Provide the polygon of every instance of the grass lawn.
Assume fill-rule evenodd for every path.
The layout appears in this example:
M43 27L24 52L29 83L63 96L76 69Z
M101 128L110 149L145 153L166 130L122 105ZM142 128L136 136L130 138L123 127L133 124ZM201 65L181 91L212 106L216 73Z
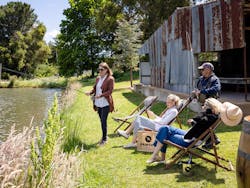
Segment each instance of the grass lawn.
M127 140L122 137L117 136L114 131L119 124L112 119L112 117L123 117L128 115L144 99L143 95L131 91L128 87L130 85L129 81L116 82L113 94L116 111L110 114L108 120L108 143L102 147L98 147L97 143L101 136L101 131L99 119L97 113L93 111L91 101L89 97L79 93L75 102L69 109L63 113L62 118L66 126L65 133L66 137L65 150L72 151L75 147L82 148L84 151L82 155L84 176L83 181L83 187L175 187L226 187L228 188L237 187L236 176L235 171L227 171L218 167L216 172L213 165L194 157L193 160L196 164L192 166L192 176L185 176L182 172L182 166L177 164L167 171L162 164L158 164L147 165L146 160L150 157L150 153L139 152L134 149L123 149L123 145L127 144L132 138ZM235 168L239 139L241 131L241 126L233 127L222 125L217 128L217 135L222 142L218 145L218 151L220 155L230 160ZM181 120L184 125L184 129L189 128L185 123L188 118L193 116L193 113L186 109L181 115ZM158 101L151 109L159 114L165 107L164 103ZM92 88L93 80L83 82L83 91L88 91ZM176 150L169 146L167 153L167 158Z

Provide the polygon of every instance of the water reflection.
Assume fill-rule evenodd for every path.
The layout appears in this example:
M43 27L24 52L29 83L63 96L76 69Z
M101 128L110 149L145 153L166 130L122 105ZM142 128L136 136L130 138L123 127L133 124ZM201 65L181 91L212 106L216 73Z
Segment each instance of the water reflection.
M20 131L24 126L28 126L34 115L33 126L41 125L46 117L47 115L47 110L50 108L54 98L54 94L57 93L58 97L60 97L61 89L54 89L32 88L17 88L13 89L0 89L0 139L1 141L5 139L12 125L15 124L17 130Z

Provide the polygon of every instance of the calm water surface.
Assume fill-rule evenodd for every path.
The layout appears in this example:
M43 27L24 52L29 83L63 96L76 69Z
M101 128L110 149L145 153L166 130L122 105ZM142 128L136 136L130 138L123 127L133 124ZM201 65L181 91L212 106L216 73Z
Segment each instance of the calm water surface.
M57 93L58 98L60 98L61 90L59 89L52 89L30 88L17 88L13 89L0 89L0 141L4 141L8 134L10 130L11 126L15 124L16 130L21 131L24 126L29 126L31 120L34 115L34 119L32 125L33 126L42 125L43 121L47 116L47 112L51 105L54 99L54 94Z

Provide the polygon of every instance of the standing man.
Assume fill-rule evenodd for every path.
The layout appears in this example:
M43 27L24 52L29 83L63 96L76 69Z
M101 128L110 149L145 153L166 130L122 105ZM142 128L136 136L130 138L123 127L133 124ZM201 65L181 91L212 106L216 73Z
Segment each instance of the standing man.
M214 73L214 65L208 62L205 62L200 66L198 68L201 72L201 76L200 76L196 86L196 88L193 92L196 96L199 102L203 105L205 101L205 99L210 98L219 98L221 90L221 84L219 79ZM209 138L205 144L204 143L203 148L207 149L211 149L212 147L211 138ZM220 141L215 134L215 141L216 145L220 143Z
M212 97L213 98L219 98L221 89L221 84L219 79L214 73L214 67L211 63L207 62L206 62L197 68L201 71L201 76L200 76L196 86L197 88L194 92L199 100L199 102L203 104L206 98Z

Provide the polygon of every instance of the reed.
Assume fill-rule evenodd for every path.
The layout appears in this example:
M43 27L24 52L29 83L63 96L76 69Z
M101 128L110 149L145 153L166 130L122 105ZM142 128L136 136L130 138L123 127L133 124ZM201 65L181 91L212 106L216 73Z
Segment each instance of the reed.
M30 124L30 125L24 128L22 132L18 133L13 126L6 140L0 144L0 187L66 187L64 188L73 187L77 187L81 186L83 174L82 165L81 152L64 153L61 149L63 130L60 119L60 115L58 112L58 104L56 96L54 102L49 112L47 120L44 122L44 126L34 129L32 126L33 117ZM69 106L73 101L75 94L71 92L80 85L73 83L69 88L63 99L67 98L64 107Z

